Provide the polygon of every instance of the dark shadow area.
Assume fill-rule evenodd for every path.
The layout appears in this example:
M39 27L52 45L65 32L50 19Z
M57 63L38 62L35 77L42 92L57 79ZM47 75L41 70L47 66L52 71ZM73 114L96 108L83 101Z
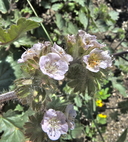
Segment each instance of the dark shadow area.
M14 72L14 71L8 62L4 61L3 60L0 64L0 91L2 92L4 90L9 90L9 86L14 82L12 81L16 79Z

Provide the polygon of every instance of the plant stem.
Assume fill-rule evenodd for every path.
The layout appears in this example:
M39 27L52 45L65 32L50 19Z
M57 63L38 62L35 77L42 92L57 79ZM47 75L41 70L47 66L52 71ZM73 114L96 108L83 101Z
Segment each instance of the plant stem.
M105 142L105 141L101 133L99 128L98 128L97 124L94 119L92 113L92 111L91 106L89 107L90 109L90 111L87 107L88 111L89 112L93 122L96 127L97 131L98 131L101 138L103 142ZM89 103L90 106L92 104Z
M40 23L41 26L47 36L49 40L53 43L53 42L49 35L47 31L42 23ZM36 17L39 17L36 12L29 0L27 0L27 1L30 6Z
M15 91L10 91L12 92L8 92L0 95L0 103L11 100L15 98L17 98L16 93Z
M103 142L105 142L105 140L104 140L102 135L94 119L92 115L92 120L98 131Z

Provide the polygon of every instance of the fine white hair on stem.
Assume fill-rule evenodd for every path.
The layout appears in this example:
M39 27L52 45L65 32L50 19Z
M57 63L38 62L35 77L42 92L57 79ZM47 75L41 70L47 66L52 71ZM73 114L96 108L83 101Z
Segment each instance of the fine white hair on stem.
M16 99L17 98L16 93L15 91L11 91L0 95L0 103L14 99Z

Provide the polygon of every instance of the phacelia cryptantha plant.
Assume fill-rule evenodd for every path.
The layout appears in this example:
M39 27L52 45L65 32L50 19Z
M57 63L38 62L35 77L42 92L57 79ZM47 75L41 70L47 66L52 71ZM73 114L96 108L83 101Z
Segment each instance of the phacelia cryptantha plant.
M108 52L104 50L105 44L100 43L97 39L95 35L91 35L80 29L76 35L69 35L65 36L65 46L61 46L56 43L52 44L51 42L47 41L48 42L34 44L31 48L26 50L18 61L21 65L21 66L25 73L23 78L16 82L17 86L16 91L21 100L22 99L27 98L26 104L30 104L36 111L40 111L44 114L41 122L41 127L44 132L44 135L48 136L52 140L58 140L63 134L66 135L68 131L75 129L75 118L77 114L75 110L74 111L74 106L70 103L74 101L73 99L69 100L66 98L68 98L62 90L66 85L71 89L73 93L81 94L84 96L87 92L90 97L95 98L94 95L98 88L99 83L101 82L106 75L106 70L112 66L112 59ZM63 96L66 102L60 101L60 96ZM54 93L58 98L53 98ZM52 105L52 102L57 103Z

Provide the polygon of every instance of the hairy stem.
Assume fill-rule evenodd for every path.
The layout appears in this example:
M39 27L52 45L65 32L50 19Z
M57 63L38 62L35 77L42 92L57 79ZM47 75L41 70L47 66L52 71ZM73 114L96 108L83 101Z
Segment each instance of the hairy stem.
M16 93L15 91L10 91L12 92L8 92L0 95L0 103L11 100L17 98Z

